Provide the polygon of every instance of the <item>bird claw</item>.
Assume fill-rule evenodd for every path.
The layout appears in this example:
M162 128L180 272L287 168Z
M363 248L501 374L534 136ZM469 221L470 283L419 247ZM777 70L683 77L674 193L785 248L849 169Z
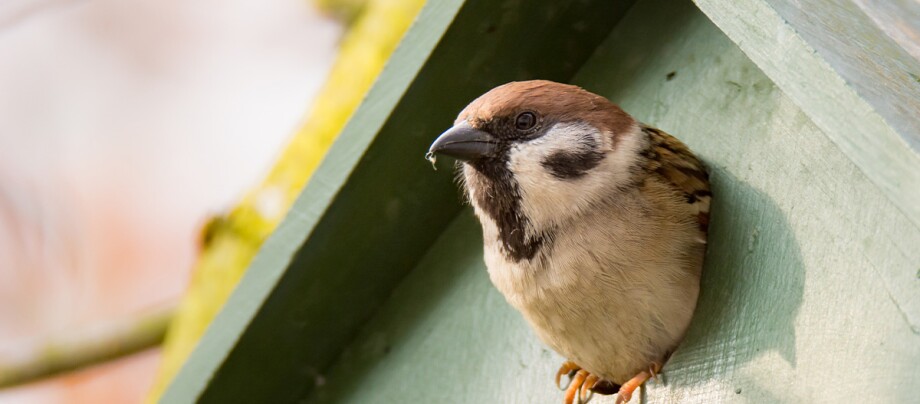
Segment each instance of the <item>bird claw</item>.
M584 404L590 401L596 391L594 389L595 386L603 385L606 389L601 394L611 394L609 393L604 393L610 385L616 386L617 385L605 381L583 369L572 361L566 361L559 369L556 374L555 379L557 387L565 391L564 404L572 404L576 402L579 404ZM561 376L566 374L570 378L568 383L564 387L560 383Z
M579 393L579 403L586 403L590 401L593 396L594 392L592 389L599 379L596 375L589 374L585 380Z
M557 387L561 390L566 390L570 385L575 372L581 369L581 367L571 361L565 361L560 367L557 371L555 378L555 382ZM560 385L560 380L563 375L569 376L569 382L564 386Z
M578 397L578 404L582 404L581 396L582 396L581 392L584 386L584 383L589 374L586 370L580 369L575 374L565 392L564 401L565 404L573 404Z
M564 404L574 404L577 398L577 404L584 404L591 400L594 393L609 394L617 393L616 404L623 404L629 402L635 390L651 378L657 381L663 364L655 361L649 365L647 370L641 372L621 386L602 379L588 372L572 361L565 361L556 372L555 378L556 386L565 391ZM564 386L559 383L563 375L569 376L569 382Z
M661 364L657 362L654 362L650 364L648 369L652 379L657 383L659 380L660 369L663 368Z
M621 404L629 402L632 395L635 390L649 379L654 377L657 381L657 376L661 370L662 364L654 362L649 366L648 370L644 370L622 385L619 391L615 404Z

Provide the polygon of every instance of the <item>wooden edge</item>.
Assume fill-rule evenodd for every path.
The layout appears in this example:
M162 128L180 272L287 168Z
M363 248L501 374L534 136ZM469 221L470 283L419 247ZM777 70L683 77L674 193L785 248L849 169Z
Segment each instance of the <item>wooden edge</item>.
M405 41L394 51L390 62L384 69L353 117L343 130L343 135L332 146L312 177L318 179L309 182L284 220L264 244L225 306L216 318L205 334L159 401L165 403L196 402L216 372L287 268L298 249L309 236L378 132L411 84L415 74L419 71L463 4L464 0L440 0L427 3L406 35L417 39L409 42Z
M282 402L296 401L322 382L324 372L421 257L462 208L450 172L434 172L423 157L431 141L448 126L462 106L486 90L507 81L540 78L567 82L632 5L632 0L595 0L574 2L501 0L429 1L369 93L279 227L262 248L239 285L161 400L168 403L249 401Z
M802 109L805 113L914 225L920 227L920 165L920 158L893 127L864 99L850 86L838 71L818 52L765 0L741 0L733 3L714 0L694 0L697 6L785 93Z

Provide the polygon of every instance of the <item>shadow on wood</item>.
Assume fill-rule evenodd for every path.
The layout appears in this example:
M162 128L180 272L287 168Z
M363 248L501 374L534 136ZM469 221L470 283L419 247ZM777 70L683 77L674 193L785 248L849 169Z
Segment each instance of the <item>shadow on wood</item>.
M784 214L767 194L756 189L723 170L711 172L711 180L714 194L709 242L699 301L694 319L686 339L665 368L665 372L677 368L675 374L668 380L675 387L691 386L707 381L685 376L692 375L718 374L722 379L741 366L761 355L779 354L792 368L796 367L796 340L794 324L802 301L804 285L804 267L797 242ZM765 389L760 397L770 397Z

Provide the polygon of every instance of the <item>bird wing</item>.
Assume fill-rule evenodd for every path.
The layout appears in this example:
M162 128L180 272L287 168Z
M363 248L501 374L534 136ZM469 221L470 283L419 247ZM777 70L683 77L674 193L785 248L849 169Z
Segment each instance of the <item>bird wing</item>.
M642 126L642 131L648 135L650 142L646 155L648 163L648 171L654 173L672 185L685 196L692 212L696 214L701 231L705 234L708 230L711 194L708 174L704 165L690 150L687 146L674 137L658 129L647 126Z

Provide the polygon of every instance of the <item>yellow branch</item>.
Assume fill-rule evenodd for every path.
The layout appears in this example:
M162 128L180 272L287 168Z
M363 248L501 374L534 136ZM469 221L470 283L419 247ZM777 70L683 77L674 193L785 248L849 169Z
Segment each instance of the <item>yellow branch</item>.
M159 345L163 339L167 323L173 316L174 308L170 307L144 313L122 320L66 332L47 340L24 352L18 352L15 358L5 358L0 364L0 388L22 384L116 359Z
M331 72L305 123L288 145L263 183L248 193L228 215L212 219L203 231L202 251L194 270L189 289L166 336L163 361L149 400L156 401L182 365L209 324L230 294L263 241L275 228L309 178L328 148L359 104L423 4L425 0L314 0L326 10L358 10L342 42L340 52ZM349 3L349 7L333 8L335 3Z

